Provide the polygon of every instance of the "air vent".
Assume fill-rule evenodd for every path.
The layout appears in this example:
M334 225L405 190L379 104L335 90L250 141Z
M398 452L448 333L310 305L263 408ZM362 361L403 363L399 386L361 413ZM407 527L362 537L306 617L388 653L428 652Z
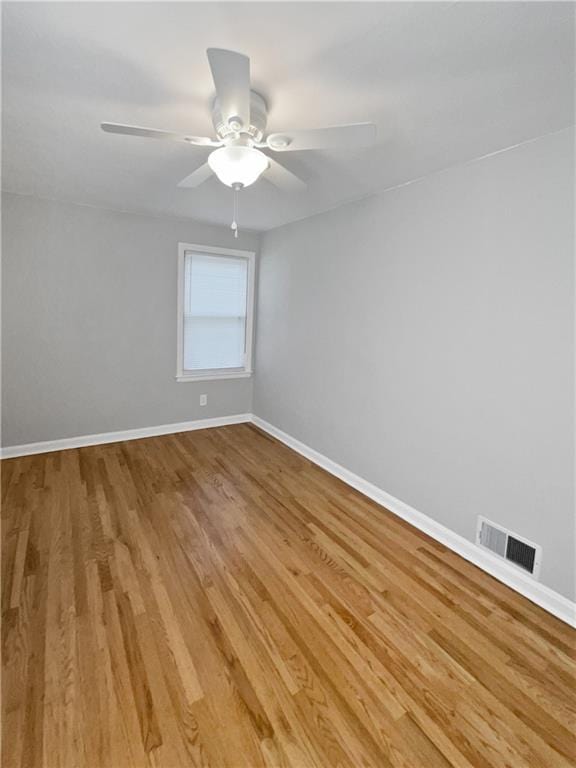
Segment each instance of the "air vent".
M507 534L502 530L491 525L484 521L481 526L480 543L485 547L499 555L505 558L506 552L506 548Z
M541 547L484 518L479 515L478 521L476 542L481 546L518 567L538 578L540 569L542 551Z
M535 560L536 548L517 539L512 536L508 536L506 548L506 559L511 561L533 574Z

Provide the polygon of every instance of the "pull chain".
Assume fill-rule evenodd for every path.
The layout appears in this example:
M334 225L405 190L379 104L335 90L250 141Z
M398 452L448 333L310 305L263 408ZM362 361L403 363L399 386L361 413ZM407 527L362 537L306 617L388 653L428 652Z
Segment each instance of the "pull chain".
M231 229L233 230L235 238L238 238L238 225L237 221L238 213L238 194L243 185L236 182L233 186L233 191L234 195L233 200L233 219L231 225Z

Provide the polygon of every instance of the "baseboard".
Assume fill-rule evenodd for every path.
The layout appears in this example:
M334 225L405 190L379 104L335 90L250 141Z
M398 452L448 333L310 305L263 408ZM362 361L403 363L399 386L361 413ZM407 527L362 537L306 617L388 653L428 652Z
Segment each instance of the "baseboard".
M49 452L65 450L102 444L113 443L169 434L250 422L252 418L251 414L239 414L235 415L209 418L205 419L111 432L19 445L0 448L0 455L3 459Z
M572 627L576 627L576 604L548 587L537 581L468 540L352 472L257 416L253 415L252 422L258 427L393 513L439 542L492 576Z

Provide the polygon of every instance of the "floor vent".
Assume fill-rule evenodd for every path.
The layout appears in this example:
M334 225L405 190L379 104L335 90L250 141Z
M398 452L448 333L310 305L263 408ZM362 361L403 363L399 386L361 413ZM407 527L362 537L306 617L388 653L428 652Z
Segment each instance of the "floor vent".
M478 544L538 578L539 574L542 554L541 547L511 532L479 515L478 519L477 536L476 540Z

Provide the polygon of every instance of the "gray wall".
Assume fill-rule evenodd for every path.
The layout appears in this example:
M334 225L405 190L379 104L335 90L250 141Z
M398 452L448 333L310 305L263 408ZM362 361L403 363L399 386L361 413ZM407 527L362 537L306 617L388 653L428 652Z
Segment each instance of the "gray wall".
M2 442L4 446L248 412L252 409L252 379L244 379L198 383L176 383L176 337L177 245L179 241L253 249L257 247L257 235L244 232L236 242L228 229L182 220L139 216L9 194L2 195L2 343ZM208 406L199 407L199 393L208 393Z
M574 595L573 378L574 135L569 130L406 186L267 233L261 247L254 413L472 541L479 512L543 545L542 582L570 598Z

